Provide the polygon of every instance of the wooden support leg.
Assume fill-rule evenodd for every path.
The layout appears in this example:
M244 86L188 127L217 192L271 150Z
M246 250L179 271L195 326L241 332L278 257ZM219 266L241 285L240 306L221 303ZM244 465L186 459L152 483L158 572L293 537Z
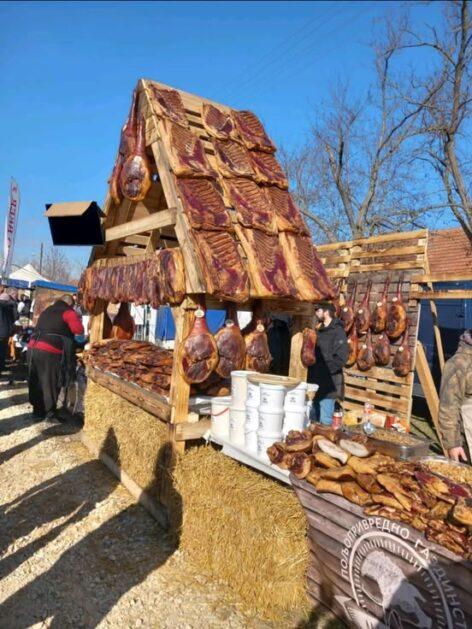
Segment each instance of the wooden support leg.
M104 323L107 305L107 302L101 299L98 299L95 304L94 310L90 319L89 328L90 342L97 342L103 340Z
M439 363L441 373L442 375L444 367L445 361L444 352L438 320L437 307L435 301L431 300L429 301L432 315L434 331ZM432 283L428 283L428 287L433 291L433 287Z
M313 326L313 319L314 318L300 315L294 315L293 320L291 334L291 350L290 357L289 376L305 381L307 377L307 368L301 363L301 353L303 337L303 328Z
M417 344L416 363L416 370L418 374L419 380L424 392L428 406L439 441L439 442L445 455L446 451L443 445L441 434L439 427L439 398L422 343L418 340Z

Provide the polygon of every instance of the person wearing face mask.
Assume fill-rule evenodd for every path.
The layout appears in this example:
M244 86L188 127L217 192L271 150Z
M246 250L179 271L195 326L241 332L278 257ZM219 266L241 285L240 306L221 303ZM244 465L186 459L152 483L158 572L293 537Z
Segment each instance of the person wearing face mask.
M316 361L308 370L307 382L319 385L311 410L310 419L325 425L331 425L336 402L344 397L344 383L343 368L348 358L349 350L346 336L343 325L335 316L335 306L327 301L315 305L315 315L318 323L317 328Z

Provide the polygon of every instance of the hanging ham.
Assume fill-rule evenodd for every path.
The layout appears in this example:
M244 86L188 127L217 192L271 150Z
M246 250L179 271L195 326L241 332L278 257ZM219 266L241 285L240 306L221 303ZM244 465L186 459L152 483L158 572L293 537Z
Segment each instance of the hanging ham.
M371 322L371 315L369 303L370 299L370 295L372 284L372 280L369 280L364 296L360 305L356 312L356 323L357 331L359 335L363 335L369 330Z
M374 365L375 361L373 353L372 338L370 329L368 329L366 338L364 343L362 343L360 348L358 352L357 361L357 365L360 371L367 371L371 369Z
M402 335L406 328L407 322L407 315L405 307L403 303L402 294L402 286L403 278L401 277L398 282L396 296L392 298L392 301L388 310L386 331L391 340L396 340Z
M232 371L242 369L245 361L246 347L237 319L237 312L234 305L228 305L227 310L227 318L224 325L215 335L215 339L218 351L219 361L215 370L217 374L223 378L229 378Z
M374 347L374 357L376 365L381 366L387 366L390 361L390 342L387 335L384 333L379 336L375 342Z
M111 338L123 340L129 340L133 338L135 330L135 326L134 321L130 313L129 304L127 303L121 303L117 314L114 319L111 334Z
M272 359L269 349L268 340L263 316L260 307L256 304L254 307L253 315L250 322L242 332L246 347L246 354L245 369L262 373L266 373L269 371Z
M218 351L215 340L209 330L206 321L205 313L202 309L198 309L195 313L195 320L191 331L184 341L181 343L178 357L180 370L185 381L189 383L200 383L207 379L215 369L218 363Z
M384 331L386 327L387 322L388 308L388 291L390 280L387 276L387 278L384 285L384 289L380 300L376 304L371 317L371 328L374 333L379 333Z
M352 292L350 296L347 300L345 304L342 308L340 314L340 319L344 327L345 332L349 333L353 326L355 319L354 309L357 290L357 281L356 281Z
M123 166L128 156L134 151L136 142L137 130L137 91L136 88L133 92L132 101L129 114L125 123L122 128L120 138L120 144L115 163L109 182L110 195L115 205L119 205L123 199L123 195L120 184L120 178Z
M315 364L316 360L316 350L317 334L315 330L311 328L305 328L303 331L303 336L301 354L301 361L303 365L307 368Z
M132 201L137 202L144 200L151 186L152 176L151 167L145 152L145 134L144 121L140 117L137 130L137 140L135 150L127 158L123 166L120 177L121 190L124 196Z
M359 349L359 345L357 331L355 326L352 326L349 335L347 339L349 351L348 360L347 358L346 366L349 367L353 366L356 363Z
M406 325L401 342L394 356L392 364L394 372L397 376L406 377L412 369L412 356L408 341L408 326Z

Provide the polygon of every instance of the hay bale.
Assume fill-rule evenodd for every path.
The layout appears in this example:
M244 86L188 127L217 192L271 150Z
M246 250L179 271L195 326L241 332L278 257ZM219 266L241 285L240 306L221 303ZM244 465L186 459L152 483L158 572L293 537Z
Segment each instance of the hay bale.
M180 545L193 564L228 584L241 598L247 607L265 618L274 619L291 612L298 613L306 611L308 603L305 591L305 576L308 560L305 516L293 490L232 460L209 445L188 450L178 461L174 471L174 486L183 501L183 516Z
M89 379L85 397L84 432L98 448L107 454L142 488L154 497L159 498L159 478L162 473L160 466L163 448L168 440L168 425Z

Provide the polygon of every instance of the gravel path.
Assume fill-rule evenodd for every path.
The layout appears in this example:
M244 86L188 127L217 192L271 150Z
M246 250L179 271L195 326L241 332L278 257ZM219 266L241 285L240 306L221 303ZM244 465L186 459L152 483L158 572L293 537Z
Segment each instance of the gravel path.
M204 579L186 564L180 552L173 549L165 534L141 506L135 504L129 494L100 463L92 459L77 437L79 427L71 424L35 423L29 412L25 385L9 386L3 381L0 385L0 628L53 627L59 629L71 627L150 627L154 628L273 627L247 616L224 587Z

